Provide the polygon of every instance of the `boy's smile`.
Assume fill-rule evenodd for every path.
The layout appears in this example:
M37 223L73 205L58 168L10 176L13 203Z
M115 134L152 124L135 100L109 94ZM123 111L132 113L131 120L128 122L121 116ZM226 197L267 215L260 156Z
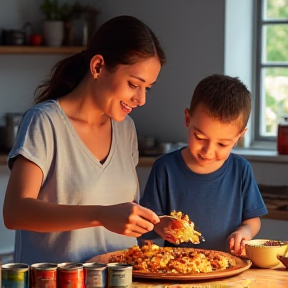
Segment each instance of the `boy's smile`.
M188 128L188 147L184 149L182 154L186 163L192 171L202 174L210 173L215 171L220 168L228 157L232 149L239 139L245 134L246 129L242 132L240 131L241 123L240 117L231 123L224 123L219 120L212 117L203 105L199 105L194 111L192 116L187 108L185 112L186 127Z

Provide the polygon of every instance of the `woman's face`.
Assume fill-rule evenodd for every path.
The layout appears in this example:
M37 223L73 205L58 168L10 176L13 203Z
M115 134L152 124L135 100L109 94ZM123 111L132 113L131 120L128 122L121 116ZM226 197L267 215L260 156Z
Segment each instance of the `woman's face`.
M157 57L154 57L143 60L132 65L119 65L116 70L117 71L109 72L105 67L105 65L102 67L95 83L97 91L97 98L96 96L97 105L105 114L116 121L121 121L125 119L126 115L130 113L135 107L144 105L146 101L146 93L153 85L155 83L161 68L161 65Z

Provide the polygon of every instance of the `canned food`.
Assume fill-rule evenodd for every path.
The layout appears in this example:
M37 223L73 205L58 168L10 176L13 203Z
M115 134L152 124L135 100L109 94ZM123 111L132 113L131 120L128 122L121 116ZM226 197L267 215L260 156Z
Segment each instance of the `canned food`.
M57 288L57 269L58 265L54 263L35 263L30 266L30 270L31 278L30 276L31 282L31 288Z
M111 263L109 264L108 265L108 287L111 288L126 288L132 285L132 265L129 264Z
M58 276L57 274L58 282L58 287L65 288L85 288L84 279L83 264L79 263L69 262L65 262L67 263L62 263L58 265Z
M9 263L7 264L3 264L2 267L1 275L2 283L2 288L29 288L29 265L24 263Z
M277 149L279 154L288 154L288 116L287 116L283 118L278 125L277 146Z
M106 277L107 265L105 264L99 263L93 262L95 263L87 263L83 264L84 268L84 280L86 287L85 285L86 288L105 287L106 283Z

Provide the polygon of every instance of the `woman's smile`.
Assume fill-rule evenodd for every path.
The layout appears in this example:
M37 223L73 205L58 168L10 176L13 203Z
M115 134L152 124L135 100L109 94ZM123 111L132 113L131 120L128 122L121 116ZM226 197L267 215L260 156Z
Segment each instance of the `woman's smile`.
M124 112L128 114L132 111L133 108L121 101L120 100L121 107Z

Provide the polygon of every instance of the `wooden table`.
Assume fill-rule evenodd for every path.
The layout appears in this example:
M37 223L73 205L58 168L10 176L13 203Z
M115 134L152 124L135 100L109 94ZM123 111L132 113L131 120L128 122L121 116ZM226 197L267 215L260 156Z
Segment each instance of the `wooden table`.
M188 280L183 281L175 279L171 280L163 279L151 279L133 278L132 288L231 288L229 287L238 288L242 288L246 287L253 288L288 288L288 271L283 264L279 262L278 266L272 269L263 269L254 267L253 265L248 269L238 274L232 274L235 276L216 278L207 280L207 279L202 280L198 279ZM96 256L86 262L95 262L108 263L111 256L113 252L105 254ZM222 272L220 276L223 276ZM248 264L247 268L250 266ZM231 273L228 274L232 275Z
M206 281L175 281L173 282L165 280L167 281L134 279L133 281L132 288L187 288L233 288L242 288L246 287L253 288L288 288L288 270L287 270L281 266L281 268L273 269L263 269L251 268L235 276L227 278L224 278Z

